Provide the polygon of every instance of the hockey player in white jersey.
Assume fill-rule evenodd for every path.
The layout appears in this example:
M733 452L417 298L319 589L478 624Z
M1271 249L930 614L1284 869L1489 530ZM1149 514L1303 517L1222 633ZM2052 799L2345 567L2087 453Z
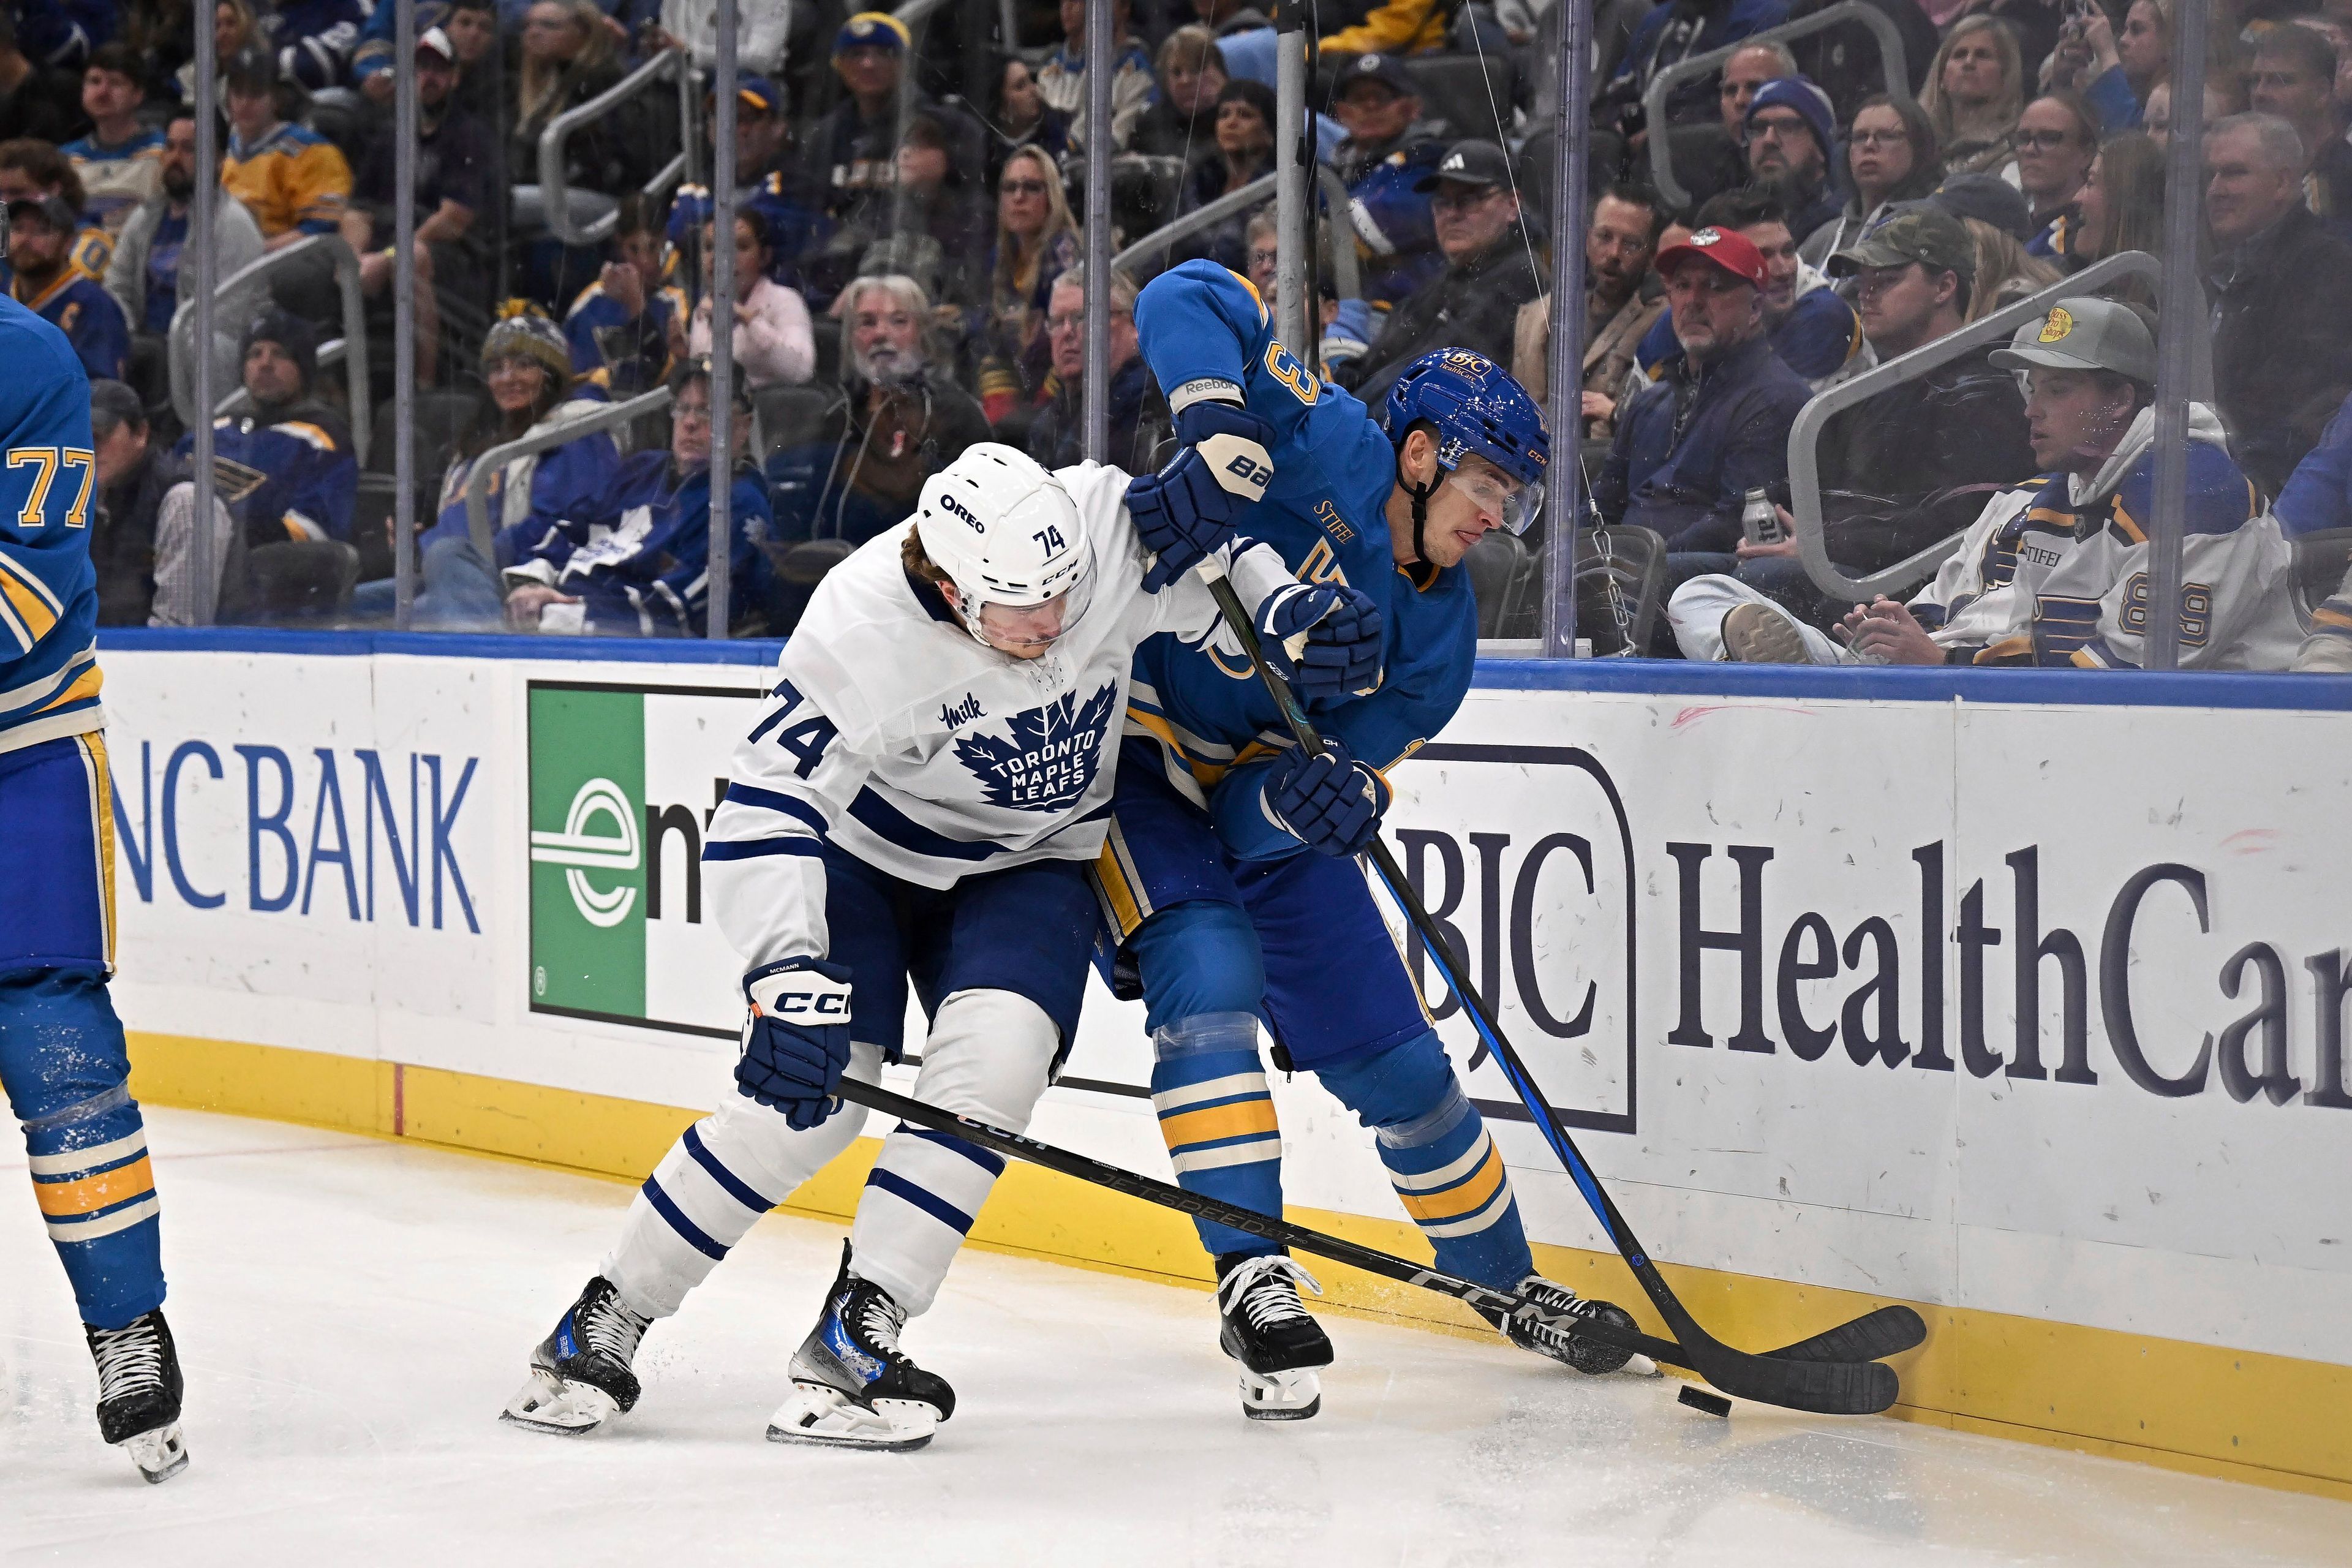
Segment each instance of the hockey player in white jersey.
M1675 594L1668 613L1686 658L1789 663L1879 663L2136 667L2144 662L2152 572L2146 530L2153 510L2156 344L2147 324L2129 305L2077 297L2021 326L1991 363L2027 375L2030 440L2043 473L1992 499L1933 582L1905 605L1884 598L1849 613L1834 639L1727 575L1696 577ZM2287 589L2292 555L2276 520L2230 456L2221 421L2204 405L2191 404L2179 663L2182 668L2284 669L2293 660L2303 632Z
M1270 548L1230 541L1230 523L1267 468L1264 451L1224 453L1223 473L1141 538L1124 504L1129 475L1090 464L1050 473L1012 447L982 443L925 482L915 519L872 541L825 578L781 658L774 692L736 752L704 848L706 887L719 926L744 959L747 1017L734 1096L685 1132L641 1189L613 1252L542 1344L505 1417L542 1430L579 1434L635 1404L632 1355L649 1323L672 1312L756 1220L849 1144L865 1121L831 1094L844 1074L871 1083L899 1053L909 985L931 1020L915 1097L1013 1130L1023 1129L1070 1043L1084 992L1096 907L1085 870L1102 847L1134 647L1155 631L1206 636L1218 621L1208 590L1188 573L1154 593L1142 585L1155 552L1217 555L1286 672L1313 681L1326 642L1345 646L1331 669L1378 656L1379 616L1350 588L1297 583ZM768 1426L771 1438L886 1448L919 1447L955 1407L951 1389L899 1349L905 1319L926 1310L1003 1162L963 1141L900 1126L887 1136L816 1325L790 1363L793 1391Z

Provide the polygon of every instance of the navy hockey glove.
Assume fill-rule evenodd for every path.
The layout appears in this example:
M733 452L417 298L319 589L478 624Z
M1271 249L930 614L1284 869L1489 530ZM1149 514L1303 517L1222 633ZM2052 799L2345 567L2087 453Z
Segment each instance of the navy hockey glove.
M1292 686L1301 700L1310 702L1369 694L1381 681L1383 616L1378 605L1360 591L1345 585L1297 584L1278 589L1259 605L1255 619L1262 651L1270 666Z
M1354 760L1341 742L1327 738L1325 752L1310 757L1296 747L1283 752L1265 786L1265 798L1272 816L1309 847L1332 857L1351 857L1362 851L1374 837L1390 798L1390 789L1375 771Z
M1233 522L1243 508L1262 499L1274 472L1267 447L1275 434L1269 423L1228 402L1202 401L1190 405L1176 419L1175 435L1182 448L1157 472L1132 480L1126 492L1127 506L1143 546L1157 557L1141 582L1146 592L1157 592L1229 540Z
M795 957L761 966L744 975L743 986L749 1006L735 1077L740 1090L762 1105L782 1111L790 1127L803 1131L814 1127L839 1107L832 1094L850 1062L850 972L845 966L810 957Z

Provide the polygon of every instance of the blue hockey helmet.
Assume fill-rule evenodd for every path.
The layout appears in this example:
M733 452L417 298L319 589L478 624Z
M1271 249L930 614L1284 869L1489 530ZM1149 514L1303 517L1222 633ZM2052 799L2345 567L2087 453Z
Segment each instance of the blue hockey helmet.
M1392 444L1401 446L1412 423L1424 419L1437 428L1439 462L1449 470L1457 467L1465 453L1475 453L1530 489L1542 484L1547 477L1550 441L1542 411L1519 382L1493 360L1475 351L1457 347L1434 351L1417 359L1392 384L1386 400L1386 426Z

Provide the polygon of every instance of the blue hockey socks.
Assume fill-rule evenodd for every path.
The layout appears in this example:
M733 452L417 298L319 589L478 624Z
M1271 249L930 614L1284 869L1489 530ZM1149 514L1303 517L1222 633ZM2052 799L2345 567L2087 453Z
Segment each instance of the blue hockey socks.
M140 1109L127 1090L129 1068L122 1031L99 974L73 970L54 970L0 977L0 1077L23 1131L35 1196L86 1324L118 1330L163 1303L164 1284L160 1258L160 1209Z
M1504 1162L1433 1031L1370 1058L1317 1069L1320 1082L1375 1131L1379 1152L1403 1206L1432 1243L1440 1269L1497 1289L1513 1289L1535 1268Z
M1158 1029L1152 1037L1157 1058L1151 1078L1152 1097L1178 1183L1188 1191L1276 1216L1282 1215L1281 1141L1276 1112L1258 1055L1256 1016L1244 1012L1218 1012L1181 1018ZM1195 1218L1202 1245L1213 1256L1255 1255L1282 1250L1274 1244L1208 1219Z

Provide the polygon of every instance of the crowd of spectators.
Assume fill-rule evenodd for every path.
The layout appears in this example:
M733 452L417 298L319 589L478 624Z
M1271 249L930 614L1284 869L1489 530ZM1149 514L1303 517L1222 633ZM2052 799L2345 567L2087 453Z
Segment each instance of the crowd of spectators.
M997 6L950 7L916 25L843 1L740 6L733 233L716 232L709 189L714 9L704 0L419 0L414 265L418 626L631 635L703 635L713 395L735 399L733 630L789 632L823 570L909 513L924 479L974 440L1009 440L1057 465L1084 447L1086 59L1084 0L1018 0L1018 38L996 37ZM1856 633L1782 540L1750 538L1742 515L1760 489L1788 520L1790 430L1811 400L2116 254L2162 250L2175 0L1870 0L1905 39L1909 79L1889 82L1865 29L1785 33L1827 0L1602 0L1591 124L1567 153L1590 163L1577 439L1596 522L1656 536L1665 605L1691 584L1727 582L1841 648ZM392 616L394 8L360 0L215 0L221 195L211 236L195 236L194 12L185 0L18 0L0 5L0 175L15 297L66 331L98 386L108 621L311 617L378 623ZM1505 362L1540 396L1549 389L1557 8L1539 0L1352 0L1318 13L1311 346L1318 372L1372 404L1421 353L1460 345ZM2200 255L2211 342L2210 431L2273 525L2296 537L2352 524L2352 0L2228 0L2211 16ZM1205 257L1274 293L1275 33L1247 0L1115 0L1110 99L1109 459L1140 470L1163 456L1171 416L1135 346L1135 294L1160 268ZM1824 535L1839 569L1857 577L1899 565L1977 525L1990 500L2046 474L2033 369L1982 342L1830 417L1815 446ZM223 280L212 344L219 581L193 582L194 256L202 246ZM1673 612L1636 652L1759 658L1774 638L1685 637ZM2157 340L2155 280L2134 274L2098 289ZM739 384L714 394L707 364L723 316ZM672 50L697 74L615 91ZM615 424L606 409L667 387L667 412ZM718 244L734 246L734 299L711 298ZM1686 59L1728 47L1721 68L1651 84ZM2148 395L2117 402L2110 457Z

